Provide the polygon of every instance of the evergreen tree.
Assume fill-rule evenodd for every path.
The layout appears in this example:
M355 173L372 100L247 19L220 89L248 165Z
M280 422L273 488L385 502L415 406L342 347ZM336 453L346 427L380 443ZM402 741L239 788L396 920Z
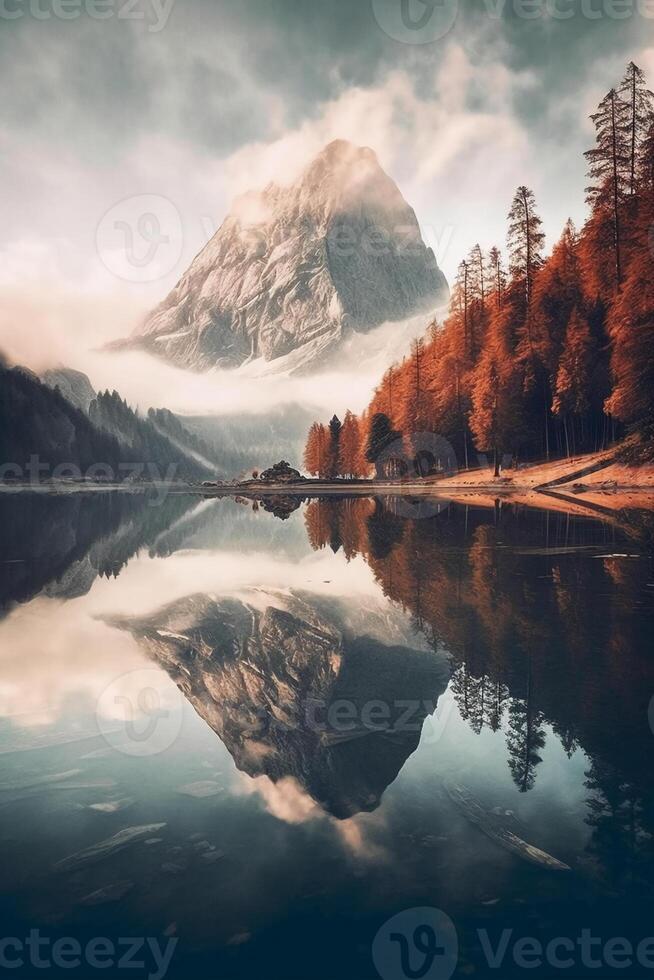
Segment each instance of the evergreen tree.
M587 319L575 308L568 323L563 349L559 363L554 392L553 409L555 414L563 417L568 456L574 449L574 418L584 418L591 406L589 394L593 375L594 347L593 340ZM570 415L573 420L573 429L571 434L569 423ZM573 443L571 448L571 436Z
M383 453L400 437L400 433L394 430L387 415L378 411L372 416L366 451L366 460L374 465L377 477L384 477L388 475L385 471L384 466Z
M645 76L642 70L632 61L628 66L619 89L619 94L628 108L626 128L629 173L628 180L629 193L632 197L636 193L638 173L638 161L641 148L651 127L654 110L654 94L646 87Z
M629 117L629 105L621 100L615 89L611 89L599 104L598 109L591 117L596 129L596 146L585 153L589 166L590 183L586 190L587 200L596 211L610 213L613 232L613 247L615 267L615 284L619 289L622 279L621 208L629 186L630 160Z
M513 280L524 287L525 311L528 318L534 274L542 261L542 250L545 236L541 230L542 222L536 211L533 191L523 185L516 190L509 213L508 245L510 260L510 272Z
M340 434L340 454L342 475L352 477L359 477L364 475L366 467L362 458L360 430L359 421L351 411L347 409Z
M328 461L328 473L331 478L337 478L341 473L340 439L342 424L335 414L329 422L329 438Z

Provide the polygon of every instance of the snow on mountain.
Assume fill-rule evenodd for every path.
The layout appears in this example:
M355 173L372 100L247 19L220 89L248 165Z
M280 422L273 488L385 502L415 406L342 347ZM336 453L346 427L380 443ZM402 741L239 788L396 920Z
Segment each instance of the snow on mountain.
M364 334L385 323L399 323L418 314L429 315L447 299L447 284L431 250L423 243L416 216L391 178L383 171L373 151L339 140L328 145L308 166L299 180L288 188L270 184L264 191L239 197L226 220L166 298L121 346L144 348L180 366L198 371L268 363L290 374L323 364L353 334Z

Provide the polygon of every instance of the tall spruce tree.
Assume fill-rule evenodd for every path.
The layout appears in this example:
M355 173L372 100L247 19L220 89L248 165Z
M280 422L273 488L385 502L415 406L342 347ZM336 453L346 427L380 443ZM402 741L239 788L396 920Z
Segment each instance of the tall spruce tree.
M615 267L615 286L620 289L623 273L622 264L621 210L629 185L630 160L629 123L629 105L622 100L615 89L611 89L600 103L596 112L591 115L596 131L596 146L584 153L589 165L590 185L586 188L587 200L593 209L610 214L613 230L613 243Z

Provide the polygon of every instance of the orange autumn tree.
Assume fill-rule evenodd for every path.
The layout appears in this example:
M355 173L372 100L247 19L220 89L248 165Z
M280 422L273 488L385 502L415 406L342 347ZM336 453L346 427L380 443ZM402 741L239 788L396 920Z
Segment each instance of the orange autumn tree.
M497 246L486 253L477 242L459 264L445 321L430 324L424 337L414 340L403 361L388 368L358 422L362 467L375 465L378 454L393 444L393 452L376 467L378 477L396 478L404 474L416 434L424 431L448 438L466 469L475 459L475 451L492 453L497 472L501 455L508 453L533 459L600 449L629 429L654 442L654 284L652 277L654 210L654 98L640 69L630 62L621 84L606 94L592 118L596 132L595 146L587 152L589 216L578 233L569 220L549 257L545 258L543 229L532 190L524 184L517 189L508 214L508 276ZM341 473L353 470L354 428L346 465L341 448Z
M489 326L486 344L474 374L470 422L476 446L480 451L492 453L494 476L499 476L501 454L507 449L516 447L516 419L519 415L521 403L521 381L519 365L514 355L512 336L515 317L515 306L520 304L520 287L514 285L505 305L494 312Z
M654 270L649 229L654 218L654 206L650 203L649 208L643 207L640 232L641 245L630 265L622 291L610 314L609 329L612 341L611 365L614 382L613 392L607 402L607 410L651 443L654 437Z
M323 478L328 475L328 447L329 439L327 431L324 425L314 421L310 428L304 452L304 467L311 475Z
M554 391L553 412L563 420L567 454L575 451L576 434L591 406L589 396L596 353L593 339L588 321L576 307L569 318L561 356L559 362Z
M363 457L362 450L360 420L348 409L345 414L340 435L340 449L341 471L342 475L351 478L356 478L366 475L368 466Z

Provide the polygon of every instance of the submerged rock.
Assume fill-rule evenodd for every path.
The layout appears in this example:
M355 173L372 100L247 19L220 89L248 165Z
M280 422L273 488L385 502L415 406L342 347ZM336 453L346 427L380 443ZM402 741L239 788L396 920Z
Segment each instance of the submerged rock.
M125 798L119 800L95 803L89 805L89 809L99 812L106 813L115 813L127 808L135 802L133 798Z
M447 783L445 787L453 803L459 808L466 818L497 844L506 850L531 863L552 871L569 871L570 867L534 845L528 843L498 822L490 811L486 811L467 789L453 783Z
M80 900L79 904L85 906L95 906L119 901L134 888L134 883L130 881L119 881L92 892Z
M111 837L72 854L54 864L54 870L58 872L77 870L81 868L110 856L150 836L165 827L167 823L156 823L125 828Z
M223 791L223 787L211 780L206 780L188 784L177 789L178 793L196 798L204 798L217 795Z

